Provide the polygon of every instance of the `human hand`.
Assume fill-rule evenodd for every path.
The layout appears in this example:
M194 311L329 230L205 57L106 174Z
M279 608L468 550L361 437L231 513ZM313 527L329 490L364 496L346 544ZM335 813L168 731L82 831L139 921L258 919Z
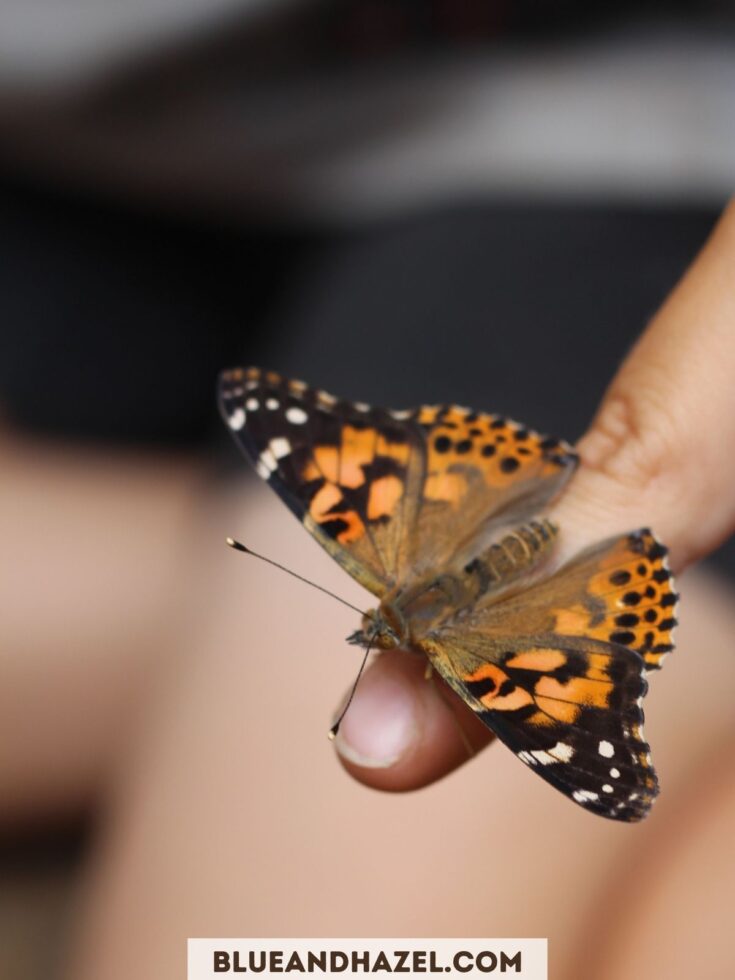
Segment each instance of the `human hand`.
M735 202L729 206L699 256L637 342L608 389L590 429L577 446L582 461L578 472L551 515L561 528L561 549L567 558L585 546L608 536L650 525L670 549L670 564L675 573L714 550L735 528L735 483L732 476L732 454L735 449ZM493 739L492 734L441 681L425 683L425 660L402 650L377 658L363 678L335 741L341 762L356 779L375 788L392 791L415 789L439 779Z

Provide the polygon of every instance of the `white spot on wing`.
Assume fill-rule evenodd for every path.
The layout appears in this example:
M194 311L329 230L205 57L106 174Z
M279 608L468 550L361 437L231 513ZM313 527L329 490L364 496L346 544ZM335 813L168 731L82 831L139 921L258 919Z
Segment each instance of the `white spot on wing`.
M572 746L562 742L557 742L556 745L549 750L550 754L555 757L558 761L566 763L570 761L574 754L574 750Z
M569 762L574 754L574 749L568 744L561 742L557 742L553 747L548 750L539 750L523 751L518 753L518 757L523 761L531 765L549 765Z
M255 411L259 409L260 405L259 400L253 397L251 397L246 400L245 406L248 411Z
M238 431L244 426L246 419L246 413L241 407L237 407L228 418L228 426L234 431Z
M587 790L581 789L573 792L572 796L575 801L579 803L584 803L590 801L596 801L599 797L598 793Z
M277 469L278 465L276 459L271 450L267 447L260 455L256 469L261 466L267 471L268 476L264 477L267 479L269 475ZM258 472L262 475L261 470L258 468Z
M406 410L391 410L389 413L392 418L396 420L404 420L409 418L413 415L412 410L408 409Z
M291 406L285 411L286 418L290 423L300 425L305 423L308 417L307 412L298 406Z
M620 771L616 768L612 767L609 772L611 777L616 779L620 777Z
M612 758L614 755L614 746L609 741L603 740L599 742L598 750L600 755L606 758Z
M291 445L289 440L284 437L277 437L270 440L269 448L276 460L279 460L287 456L291 453Z
M265 403L267 409L274 410L278 409L280 404L278 400L274 398L268 398Z
M603 792L608 793L612 793L613 791L613 787L609 784L604 784L602 787Z
M370 411L371 407L368 403L362 402L356 402L352 404L356 410L364 413Z

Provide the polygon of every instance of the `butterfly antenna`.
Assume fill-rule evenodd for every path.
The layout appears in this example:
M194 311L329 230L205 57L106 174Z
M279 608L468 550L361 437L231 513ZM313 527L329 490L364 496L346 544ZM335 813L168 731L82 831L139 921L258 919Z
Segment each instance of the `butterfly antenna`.
M227 545L236 550L253 556L273 566L329 596L361 615L365 615L364 611L355 606L323 587L273 560L255 552L231 537L227 537L226 540Z
M366 650L360 667L346 703L339 715L336 721L331 727L328 734L329 740L334 740L338 733L341 724L353 700L357 687L362 675L372 648L373 638L371 638Z

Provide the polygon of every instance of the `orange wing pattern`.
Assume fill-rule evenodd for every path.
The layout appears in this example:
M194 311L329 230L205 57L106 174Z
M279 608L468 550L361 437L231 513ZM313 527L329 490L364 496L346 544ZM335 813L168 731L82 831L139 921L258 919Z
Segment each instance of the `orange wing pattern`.
M643 732L642 700L647 690L646 670L658 668L673 645L677 600L664 549L647 529L596 544L550 576L541 579L539 559L557 531L549 521L524 523L555 498L573 472L578 459L567 444L542 436L507 419L454 406L424 406L416 410L390 411L345 401L276 374L253 369L225 371L220 380L220 406L227 425L260 474L340 565L383 601L379 613L403 602L410 644L427 655L444 678L526 765L587 809L612 819L633 821L646 815L659 788ZM356 642L370 644L376 636L358 630Z
M668 653L673 650L678 598L667 560L667 549L657 541L648 528L617 538L609 539L586 550L552 576L525 592L495 604L492 612L480 603L472 619L502 619L503 624L519 624L531 614L543 631L565 636L589 637L628 647L640 655L648 669L659 668Z
M508 420L456 407L427 406L414 410L390 411L344 401L273 373L250 369L225 371L220 380L220 405L227 424L257 469L325 548L355 577L377 595L427 569L463 562L467 549L476 547L502 525L525 518L556 495L573 471L578 459L567 444L534 433Z
M609 818L630 821L645 817L659 789L643 730L642 700L647 690L646 668L657 668L672 645L677 598L666 562L666 549L645 529L592 547L551 577L509 597L482 603L419 642L445 679L526 764L581 805Z

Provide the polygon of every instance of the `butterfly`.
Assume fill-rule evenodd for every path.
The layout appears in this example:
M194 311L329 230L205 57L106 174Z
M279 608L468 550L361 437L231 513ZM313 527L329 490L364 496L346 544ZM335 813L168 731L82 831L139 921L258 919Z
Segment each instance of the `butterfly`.
M269 371L236 368L220 375L219 402L226 425L257 470L326 551L379 601L348 640L367 648L407 648L425 655L442 678L521 761L582 807L608 818L633 822L647 815L659 789L643 729L642 701L647 689L647 672L658 669L673 646L677 597L664 546L645 528L594 544L555 571L551 561L559 528L539 513L564 489L579 461L569 444L540 434L506 418L452 405L427 405L399 412L346 401Z

